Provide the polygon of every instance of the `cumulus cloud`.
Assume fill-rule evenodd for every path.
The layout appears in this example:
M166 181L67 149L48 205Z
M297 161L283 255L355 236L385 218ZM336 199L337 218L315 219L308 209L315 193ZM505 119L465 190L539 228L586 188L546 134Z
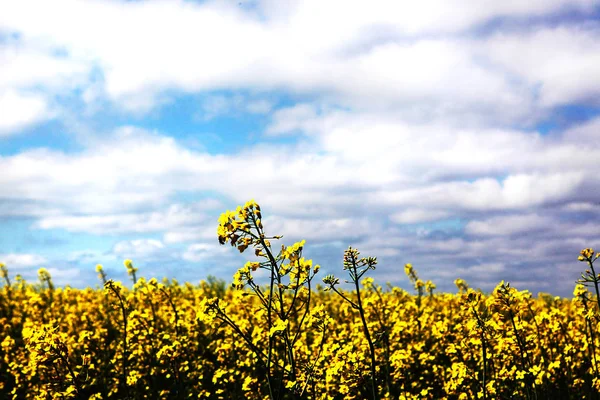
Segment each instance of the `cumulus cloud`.
M476 235L497 235L502 236L506 235L530 233L537 230L544 229L548 229L553 222L552 218L539 216L535 214L527 215L522 215L517 214L500 217L500 216L481 221L470 221L465 228L466 233Z
M155 257L165 250L165 246L161 241L152 239L134 239L136 240L122 241L115 244L113 248L114 255L125 259L146 260L150 258Z
M109 262L115 262L115 255L93 249L87 249L85 250L79 250L71 252L67 255L66 260L71 263L79 264L80 265L93 266Z
M106 140L91 141L84 152L68 155L61 152L38 149L26 151L2 160L8 173L0 176L0 197L7 200L18 199L47 202L84 213L126 211L151 206L162 205L174 192L184 187L200 173L224 169L218 158L213 159L207 155L194 153L177 145L173 139L125 126ZM171 188L161 185L160 190L156 190L156 178L172 182ZM116 223L114 219L104 217L94 223L108 225ZM65 225L59 218L44 222L50 226Z
M461 121L483 113L487 119L526 118L539 107L546 107L572 100L592 98L599 91L595 52L597 32L594 28L563 27L534 30L523 41L521 32L503 31L488 38L465 38L465 33L500 18L539 18L567 12L586 14L599 4L596 0L537 2L497 4L491 1L476 7L462 0L421 2L417 4L377 2L368 6L343 2L283 2L261 1L254 7L241 7L234 2L206 2L199 4L181 1L136 2L92 1L83 3L63 0L49 6L43 2L25 1L0 7L0 25L5 31L18 33L23 39L13 41L33 57L42 57L39 63L9 59L10 70L28 70L16 67L20 64L46 66L21 79L31 83L42 81L45 85L66 74L82 84L86 101L94 97L88 89L99 83L88 75L95 69L102 74L102 89L93 89L128 111L146 111L169 102L168 91L195 92L238 89L260 91L279 89L298 94L323 94L328 101L352 107L383 109L421 120L461 115ZM215 96L205 103L205 117L209 118L236 104L236 94L230 98ZM263 99L245 106L247 112L265 112L271 108ZM30 9L36 9L44 19L31 18ZM112 21L110 33L104 29L106 20ZM136 20L136 30L129 29L131 20ZM531 91L541 85L541 96ZM342 8L345 18L338 18Z
M0 254L0 262L6 265L9 270L19 270L31 267L35 267L40 268L48 264L48 260L44 257L36 254L18 253L10 253L6 254Z
M539 88L538 94L541 106L565 105L574 102L591 101L597 104L596 98L600 87L600 73L597 68L600 61L600 44L598 43L599 27L561 26L553 28L544 28L532 31L519 36L502 33L497 34L486 41L482 50L493 61L520 78L527 80L530 86Z
M273 113L270 125L266 131L267 134L272 135L276 135L293 133L299 131L306 131L309 123L317 117L317 112L314 105L310 104L298 104L292 107L284 108L280 109Z
M43 89L60 92L62 90L75 88L85 82L89 66L84 60L71 58L42 43L38 42L22 41L17 39L0 42L0 89ZM0 34L9 29L6 24L0 23ZM25 30L20 34L26 34Z
M2 93L0 90L0 110L2 110L0 117L0 137L17 133L22 129L30 126L50 118L52 114L46 100L43 96L22 94L13 91L9 91Z
M56 95L68 95L69 91L81 86L85 83L89 66L83 62L65 57L56 56L51 48L32 43L22 43L16 40L0 41L0 137L19 133L24 129L57 116L60 108L53 104L52 97ZM0 22L0 39L5 27Z
M391 215L390 218L393 222L400 224L410 224L434 221L441 219L452 216L449 212L441 210L421 209L413 208L415 209L409 209L398 212Z
M188 246L182 255L182 259L187 261L196 262L204 261L209 260L216 261L220 258L221 260L227 257L231 249L221 246L216 240L211 243L195 243Z

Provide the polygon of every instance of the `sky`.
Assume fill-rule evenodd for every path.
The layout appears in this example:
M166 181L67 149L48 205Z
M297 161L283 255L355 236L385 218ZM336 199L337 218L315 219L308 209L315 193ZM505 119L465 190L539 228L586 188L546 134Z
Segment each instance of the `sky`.
M402 266L411 262L422 279L431 279L441 291L455 291L454 279L463 278L472 286L490 292L501 279L520 289L569 297L584 266L576 260L581 248L600 247L600 0L425 0L421 1L275 0L237 1L0 0L0 259L11 273L35 281L38 267L48 268L56 285L98 286L95 265L101 263L110 278L127 281L123 260L132 259L140 275L196 283L210 275L229 281L248 256L217 242L217 216L253 198L261 205L267 235L283 235L283 245L306 239L304 255L322 266L321 276L332 273L343 278L342 253L349 245L380 261L372 275L378 283L410 288Z

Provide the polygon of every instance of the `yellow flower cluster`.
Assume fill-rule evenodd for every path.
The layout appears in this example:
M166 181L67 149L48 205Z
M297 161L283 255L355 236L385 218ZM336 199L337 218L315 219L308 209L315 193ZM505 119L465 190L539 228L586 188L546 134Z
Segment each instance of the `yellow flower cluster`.
M594 262L599 257L589 248L580 254L589 266L571 300L542 294L535 297L502 281L491 294L471 289L464 280L456 279L459 294L437 293L433 283L420 281L413 265L407 264L404 269L414 288L414 294L396 287L382 287L364 273L375 268L376 258L359 258L357 249L346 250L341 268L347 271L356 286L345 288L333 274L324 278L325 287L310 284L319 267L302 257L303 241L272 254L270 238L264 235L259 205L251 201L234 212L225 213L219 221L218 237L221 243L229 242L243 252L250 245L262 261L250 261L234 275L232 287L214 279L195 284L135 277L131 288L107 278L101 265L96 268L105 289L54 288L49 271L39 271L40 283L27 283L18 276L11 282L7 267L0 265L0 276L5 282L0 291L0 399L155 399L388 399L595 398L600 392L600 296ZM258 284L252 274L260 269L267 271L266 284ZM124 263L133 278L137 269L129 259Z

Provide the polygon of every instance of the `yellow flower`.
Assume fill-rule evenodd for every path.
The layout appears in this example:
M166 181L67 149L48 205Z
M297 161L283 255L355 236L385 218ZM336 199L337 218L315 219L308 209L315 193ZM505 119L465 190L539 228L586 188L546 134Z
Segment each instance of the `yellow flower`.
M1 263L0 264L0 276L5 279L8 278L8 269L7 269L5 264Z
M279 318L271 328L269 332L269 336L273 336L274 335L278 332L280 332L284 331L287 327L289 323L289 319L284 321L280 319Z
M592 258L594 254L594 250L591 248L587 248L582 250L581 250L580 254L582 254L577 258L581 261L584 261Z

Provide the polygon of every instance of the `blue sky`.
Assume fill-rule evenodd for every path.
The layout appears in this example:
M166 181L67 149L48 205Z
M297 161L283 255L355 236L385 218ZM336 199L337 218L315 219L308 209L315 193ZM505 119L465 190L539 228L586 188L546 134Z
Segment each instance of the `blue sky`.
M600 145L600 0L467 1L457 0L348 2L335 0L177 1L58 0L53 2L21 0L0 3L0 259L12 272L34 280L38 267L48 267L57 284L81 287L97 285L94 266L102 262L111 277L126 280L123 259L132 258L143 275L197 282L210 274L229 280L245 258L216 242L216 221L220 213L253 198L262 205L267 233L284 235L283 243L307 239L306 255L323 266L323 274L340 273L343 250L350 245L380 260L375 279L408 288L402 265L412 262L423 279L432 279L442 291L454 291L453 280L459 277L487 291L504 278L520 288L569 296L583 266L576 261L580 249L600 246L600 179L597 153Z

